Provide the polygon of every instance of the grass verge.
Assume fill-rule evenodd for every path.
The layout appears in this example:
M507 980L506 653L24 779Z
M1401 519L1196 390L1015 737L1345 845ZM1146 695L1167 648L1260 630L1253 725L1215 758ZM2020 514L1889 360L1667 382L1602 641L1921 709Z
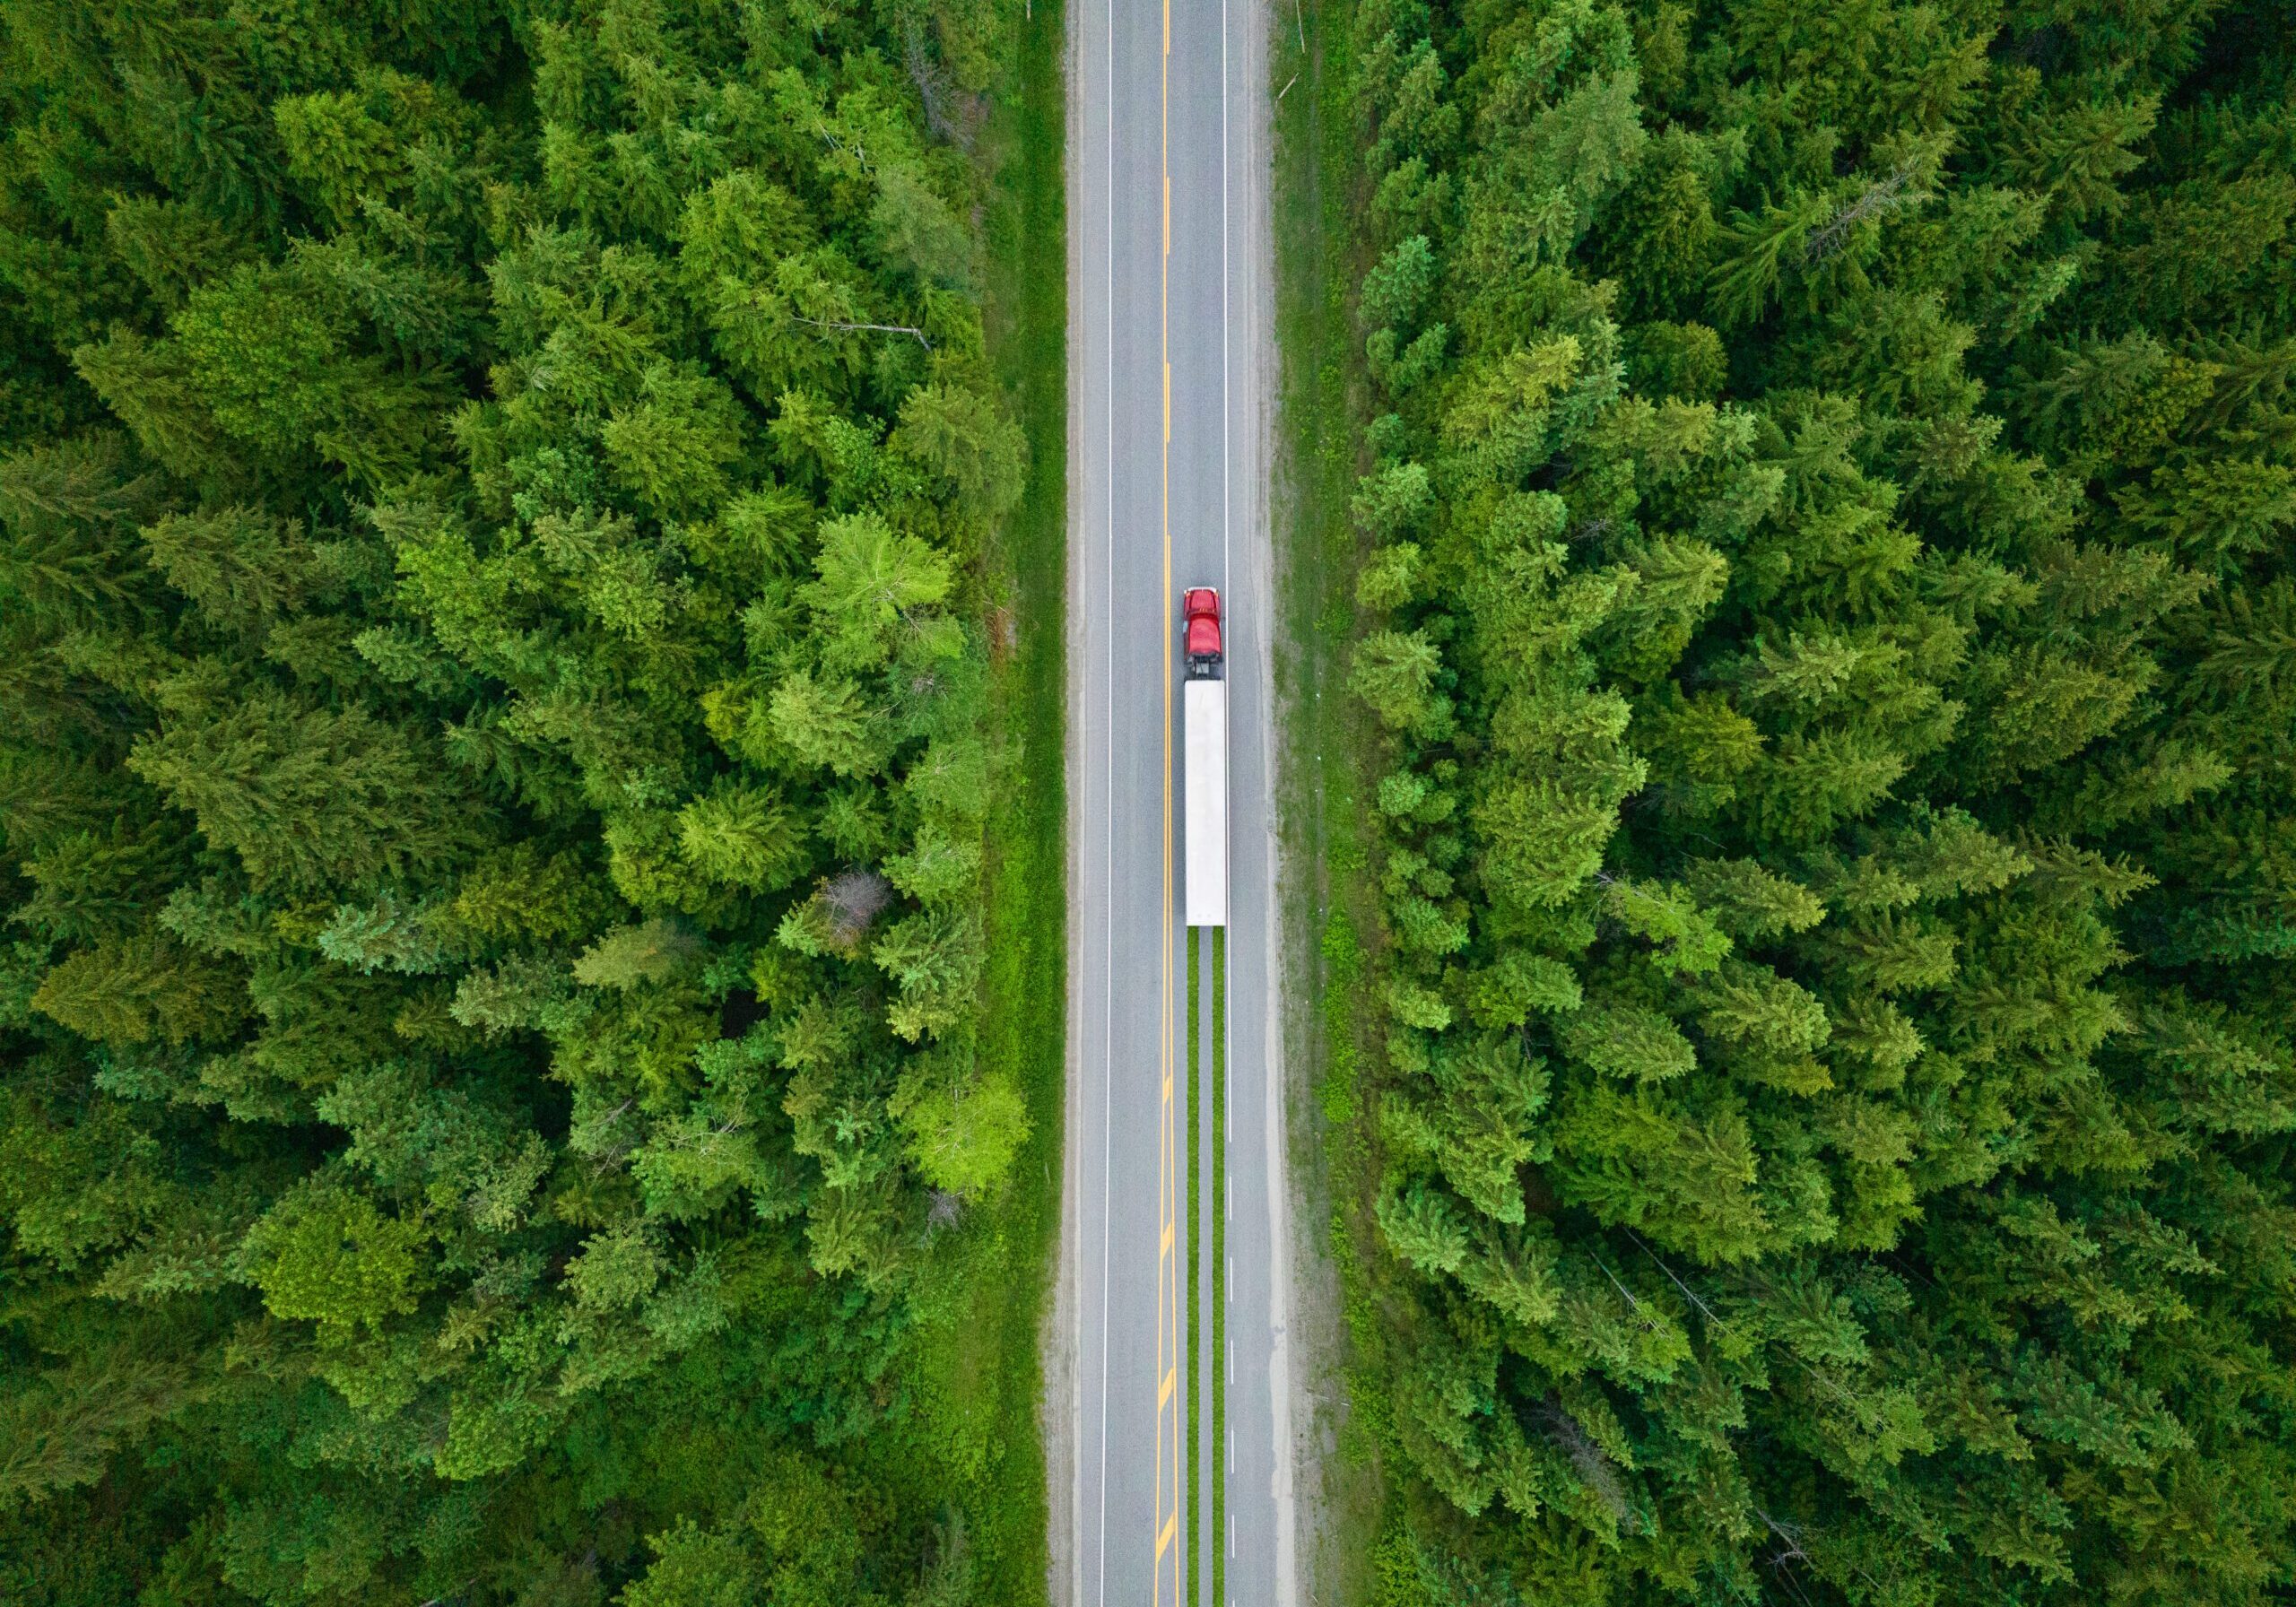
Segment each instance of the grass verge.
M1213 928L1212 948L1213 1002L1212 1130L1220 1161L1213 1168L1213 1186L1211 1266L1213 1272L1215 1295L1212 1304L1211 1443L1213 1447L1209 1529L1213 1538L1212 1596L1215 1607L1225 1607L1224 1479L1226 1466L1225 1397L1228 1368L1225 1341L1225 1228L1227 1218L1226 1163L1227 1122L1226 1098L1226 977L1225 928Z
M1187 1545L1187 1583L1189 1602L1201 1605L1203 1527L1204 1509L1199 1504L1201 1483L1201 1310L1202 1307L1201 1212L1202 1141L1196 1096L1201 1088L1200 962L1202 929L1192 925L1187 929L1187 1115L1186 1212L1187 1220L1186 1260L1188 1285L1186 1353L1187 1403L1186 1454L1187 1463L1186 1510L1191 1515L1192 1528Z
M1345 687L1350 646L1361 629L1353 584L1364 553L1349 514L1368 400L1351 303L1364 268L1356 220L1365 205L1352 101L1353 0L1302 10L1277 38L1274 213L1280 381L1277 450L1278 806L1285 859L1287 1053L1316 1093L1316 1105L1292 1124L1294 1168L1305 1198L1329 1207L1329 1247L1342 1316L1336 1354L1310 1363L1339 1373L1346 1407L1337 1426L1340 1455L1321 1469L1320 1546L1307 1559L1313 1599L1355 1604L1377 1600L1376 1542L1388 1528L1382 1463L1389 1420L1374 1301L1365 1256L1377 1165L1375 1134L1365 1105L1364 1066L1373 1052L1372 1015L1361 985L1378 928L1369 849L1375 734Z
M987 833L988 951L980 1049L986 1075L1008 1078L1024 1098L1031 1131L1007 1187L971 1212L954 1251L962 1293L936 1335L922 1390L935 1460L957 1477L948 1497L961 1517L975 1564L975 1599L1029 1607L1047 1601L1048 1486L1038 1412L1041 1385L1039 1332L1053 1281L1064 1097L1065 981L1065 607L1066 490L1066 268L1062 56L1065 11L1058 0L1039 0L1018 23L1015 69L994 106L978 155L994 177L985 217L992 268L986 313L989 353L1031 447L1022 501L982 559L992 640L991 701L999 784Z

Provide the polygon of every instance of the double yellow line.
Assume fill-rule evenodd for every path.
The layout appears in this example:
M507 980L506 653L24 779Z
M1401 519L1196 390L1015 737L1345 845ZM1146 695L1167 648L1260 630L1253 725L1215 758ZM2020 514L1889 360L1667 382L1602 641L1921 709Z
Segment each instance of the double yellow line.
M1159 1392L1156 1434L1156 1544L1152 1603L1162 1607L1169 1557L1171 1607L1181 1607L1187 1541L1179 1536L1182 1507L1181 1424L1185 1403L1178 1395L1179 1317L1184 1292L1178 1238L1174 1046L1173 901L1171 751L1172 631L1168 612L1173 595L1170 519L1170 456L1171 405L1169 309L1172 198L1169 164L1169 104L1171 24L1170 0L1162 0L1160 97L1160 172L1161 207L1161 256L1160 266L1160 355L1161 376L1161 437L1160 464L1160 527L1161 543L1162 709L1161 882L1160 967L1160 1217L1158 1288Z

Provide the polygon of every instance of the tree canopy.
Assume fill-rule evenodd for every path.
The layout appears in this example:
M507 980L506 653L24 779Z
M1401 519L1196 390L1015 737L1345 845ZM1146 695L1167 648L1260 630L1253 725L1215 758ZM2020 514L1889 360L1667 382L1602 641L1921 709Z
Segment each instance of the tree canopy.
M1355 517L1367 547L1353 684L1378 732L1383 1071L1370 1093L1372 1344L1397 1493L1378 1568L1384 1602L2265 1603L2294 1578L2296 1055L2292 1055L2291 613L2295 33L2276 4L1736 0L1361 0L1349 40L1370 239L1357 305L1372 397Z
M946 1303L948 1224L1001 1187L1027 1125L1019 1092L975 1055L986 808L1005 756L989 744L982 543L1016 497L1027 451L984 357L978 217L986 179L968 149L1012 19L989 4L514 0L278 7L201 0L0 1L0 1597L30 1603L961 1602L973 1564L951 1486L980 1453L913 1361L918 1327Z

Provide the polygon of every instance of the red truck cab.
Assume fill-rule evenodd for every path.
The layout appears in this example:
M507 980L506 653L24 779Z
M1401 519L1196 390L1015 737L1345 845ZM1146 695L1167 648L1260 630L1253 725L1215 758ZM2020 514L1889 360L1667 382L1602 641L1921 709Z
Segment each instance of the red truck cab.
M1187 590L1184 595L1185 646L1187 676L1192 679L1221 678L1223 653L1220 597L1215 588L1198 587Z

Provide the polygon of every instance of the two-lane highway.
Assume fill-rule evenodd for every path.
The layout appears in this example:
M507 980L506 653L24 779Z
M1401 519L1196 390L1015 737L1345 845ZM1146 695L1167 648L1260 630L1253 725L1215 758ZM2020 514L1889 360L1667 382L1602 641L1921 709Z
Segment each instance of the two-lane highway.
M1270 548L1266 485L1270 308L1265 8L1257 0L1081 0L1070 21L1071 419L1071 1031L1064 1262L1069 1457L1059 1591L1074 1607L1292 1607L1296 1598L1287 1318L1289 1301L1283 1112L1275 1011L1274 841L1271 798ZM1225 602L1229 692L1230 924L1224 939L1224 1055L1189 1055L1187 944L1181 895L1178 595L1186 586L1218 586ZM1197 1257L1189 1263L1189 1123L1199 1135ZM1213 1064L1225 1059L1227 1131L1212 1131ZM1202 1433L1194 1481L1187 1464L1191 1394ZM1211 1382L1224 1368L1224 1412L1216 1434ZM1206 1034L1213 978L1198 974Z

